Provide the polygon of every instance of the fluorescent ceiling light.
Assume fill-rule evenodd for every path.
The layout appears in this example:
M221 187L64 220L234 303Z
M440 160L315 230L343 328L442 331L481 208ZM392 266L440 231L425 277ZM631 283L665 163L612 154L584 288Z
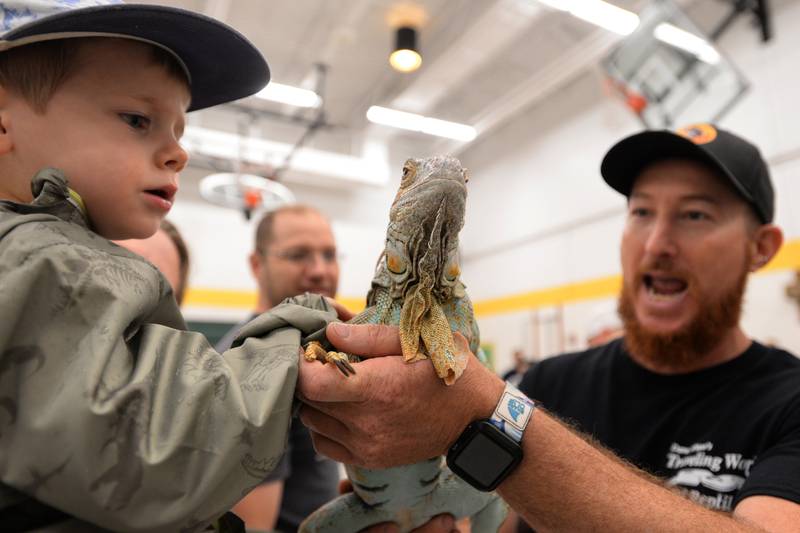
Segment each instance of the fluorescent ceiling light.
M319 107L322 102L321 98L314 91L281 84L273 82L271 82L263 89L255 94L256 97L267 100L299 107L314 108Z
M277 168L282 164L293 145L251 137L244 138L236 134L204 128L188 126L181 141L186 150L193 153L235 161L241 160L252 163L266 165ZM348 181L376 185L384 185L389 181L388 168L382 168L375 160L308 148L300 148L295 152L290 165L292 170L343 179Z
M542 3L559 10L566 11L575 16L619 35L628 35L636 29L639 23L639 18L636 14L601 0L538 0Z
M428 117L420 115L372 105L368 110L366 115L369 120L374 123L428 134L452 139L469 143L477 137L477 131L471 126Z
M654 29L654 34L657 39L665 43L686 51L694 55L699 59L710 64L717 64L721 59L719 53L704 39L694 34L667 23L661 23Z
M628 35L636 29L639 23L639 18L636 14L601 0L539 0L539 2L559 10L564 11L584 20L621 35ZM654 35L658 40L691 53L706 63L715 64L720 61L720 55L705 39L670 24L662 23L655 28Z

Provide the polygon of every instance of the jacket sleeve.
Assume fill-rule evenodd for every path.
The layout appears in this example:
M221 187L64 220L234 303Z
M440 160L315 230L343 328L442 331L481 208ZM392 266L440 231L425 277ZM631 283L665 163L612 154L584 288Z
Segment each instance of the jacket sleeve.
M265 478L277 463L286 443L297 371L300 336L325 326L336 314L324 300L315 302L317 309L299 309L295 322L263 314L248 325L246 336L237 340L238 346L221 355L212 349L203 335L178 329L184 324L162 278L149 263L105 250L62 241L35 248L6 237L0 250L0 478L2 482L42 502L104 528L123 531L193 531L220 515Z

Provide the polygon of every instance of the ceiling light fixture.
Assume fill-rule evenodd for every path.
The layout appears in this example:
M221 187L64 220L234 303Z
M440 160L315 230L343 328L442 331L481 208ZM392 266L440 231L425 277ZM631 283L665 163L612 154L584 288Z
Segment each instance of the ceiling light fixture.
M539 0L541 3L570 14L620 35L630 35L638 26L640 18L636 14L608 3L601 0ZM658 40L691 53L704 62L711 64L716 64L721 60L720 55L712 45L703 38L668 23L661 23L654 29L654 35Z
M394 51L390 54L389 59L390 64L395 70L406 73L415 71L421 66L422 58L417 47L417 31L413 27L403 26L396 29L396 43Z
M636 29L639 23L639 17L634 13L609 3L602 0L539 0L540 2L556 9L568 12L574 16L601 27L607 30L620 35L628 35Z
M232 161L245 161L250 164L271 166L278 168L292 148L290 144L277 142L251 136L245 137L232 133L188 125L181 142L190 154L219 158ZM389 170L371 159L310 148L300 148L293 157L291 167L296 171L330 177L353 183L382 186L389 181Z
M539 0L539 2L559 10L567 12L586 21L623 36L631 33L638 27L639 17L634 13L618 7L602 0ZM661 23L654 30L655 37L662 42L689 52L708 64L716 64L722 59L717 51L707 40L692 33L667 23Z
M471 126L410 113L377 106L371 106L366 113L367 119L374 123L428 134L452 139L464 142L470 142L478 136L475 128Z
M706 40L690 32L667 23L661 23L654 29L654 34L657 39L665 43L686 51L694 55L699 59L710 64L717 64L721 59L720 55L714 47Z
M254 95L255 97L267 100L299 107L312 108L316 108L320 106L322 102L320 96L313 91L273 82L271 82L263 89Z

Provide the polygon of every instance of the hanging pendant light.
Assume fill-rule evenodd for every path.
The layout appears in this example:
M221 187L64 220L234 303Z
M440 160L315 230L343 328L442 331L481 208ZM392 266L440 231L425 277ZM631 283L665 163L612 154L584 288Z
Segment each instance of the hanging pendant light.
M415 71L421 66L422 58L417 47L417 31L414 27L404 26L396 29L396 43L394 51L390 54L389 61L391 65L395 70L406 73Z

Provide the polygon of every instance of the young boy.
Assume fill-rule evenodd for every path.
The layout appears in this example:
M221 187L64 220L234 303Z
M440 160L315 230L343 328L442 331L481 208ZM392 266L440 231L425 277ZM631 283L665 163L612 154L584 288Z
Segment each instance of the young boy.
M167 282L152 265L106 239L146 238L154 233L171 206L188 156L179 144L186 112L249 95L264 86L270 73L262 57L245 38L221 23L183 10L150 6L118 5L103 0L26 0L0 3L0 172L0 529L10 531L50 525L55 530L87 531L92 525L114 530L193 531L205 528L265 477L279 459L285 442L297 371L297 354L273 350L255 323L223 357L209 347L203 335L187 332ZM283 332L282 343L298 342L298 331Z

